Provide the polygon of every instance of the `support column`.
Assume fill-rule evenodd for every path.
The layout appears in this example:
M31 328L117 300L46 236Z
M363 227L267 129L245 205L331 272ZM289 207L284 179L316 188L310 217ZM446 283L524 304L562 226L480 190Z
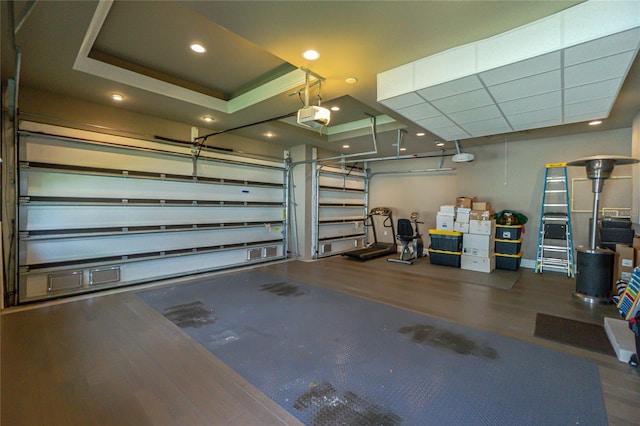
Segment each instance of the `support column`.
M292 172L293 182L294 188L293 192L294 196L290 203L293 203L290 212L296 215L294 221L290 218L290 223L296 223L297 238L298 260L312 260L312 219L313 197L312 178L313 169L312 162L295 166ZM309 145L299 145L290 149L290 153L292 162L304 161L313 159L314 151ZM291 245L292 249L296 247L296 242L291 240Z

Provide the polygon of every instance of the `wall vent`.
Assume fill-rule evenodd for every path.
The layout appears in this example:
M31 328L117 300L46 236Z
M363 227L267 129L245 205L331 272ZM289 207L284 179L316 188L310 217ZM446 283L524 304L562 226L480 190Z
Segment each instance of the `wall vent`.
M251 261L252 260L257 260L262 258L262 248L255 248L247 251L247 260Z
M61 273L51 274L48 275L48 292L56 292L70 290L80 288L83 286L83 273L82 269L77 271L73 271Z
M114 267L102 268L98 268L90 270L89 275L89 286L99 285L116 282L120 282L120 266L116 266Z
M265 247L264 252L265 252L264 257L268 258L275 257L278 255L278 251L277 246L268 246L270 247Z

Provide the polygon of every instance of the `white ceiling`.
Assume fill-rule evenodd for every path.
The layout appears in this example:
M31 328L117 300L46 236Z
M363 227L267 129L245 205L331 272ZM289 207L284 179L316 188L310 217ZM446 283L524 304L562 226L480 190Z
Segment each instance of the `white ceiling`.
M578 59L586 53L577 45L560 52L552 51L496 68L486 68L468 75L455 73L460 58L447 58L445 53L463 51L467 45L491 39L570 8L581 1L333 1L100 1L15 1L14 5L15 42L23 49L19 83L24 88L33 88L104 105L113 105L107 94L121 92L126 100L116 107L189 124L214 133L239 128L233 133L265 141L267 131L276 136L268 141L285 145L310 144L328 150L349 153L368 150L371 144L370 115L377 116L380 155L396 153L397 129L406 129L402 142L408 153L432 151L434 139L466 138L465 147L505 140L518 140L589 131L582 121L591 110L611 111L600 129L627 128L640 109L639 61L633 54L635 34L620 34L618 39L595 46L608 56L586 73L581 69L590 59ZM311 102L342 107L322 134L295 126L295 119L272 120L295 112L302 106L303 66L324 78L323 85L310 88ZM443 69L450 80L408 88L407 94L380 97L377 75L411 64L434 76L433 57L443 59ZM15 75L15 57L9 32L9 1L2 1L2 82ZM205 55L195 56L185 48L193 41L200 41L209 49ZM304 60L300 54L308 48L317 48L322 56L315 62ZM545 44L541 38L513 44L520 51ZM611 96L596 95L596 102L584 102L602 90L608 90ZM573 118L573 124L562 124L557 116ZM214 123L205 123L200 119L207 114L215 118ZM359 80L354 86L345 82L348 76ZM342 151L343 142L352 145L349 152ZM586 75L598 77L586 81L576 81ZM420 130L427 130L426 137L415 136ZM640 0L624 2L638 6ZM562 87L556 87L559 73Z
M640 47L640 2L586 2L537 21L484 40L466 44L378 74L378 101L446 141L501 134L607 118Z

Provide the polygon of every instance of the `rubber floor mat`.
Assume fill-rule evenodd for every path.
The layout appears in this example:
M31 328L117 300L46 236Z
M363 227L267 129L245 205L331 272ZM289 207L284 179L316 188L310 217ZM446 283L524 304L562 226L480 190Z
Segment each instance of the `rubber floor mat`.
M139 297L178 326L277 403L308 425L459 425L464 424L507 425L605 425L607 419L597 365L591 361L330 290L253 270L192 283L138 292Z
M534 336L585 349L602 353L609 355L616 356L615 352L603 326L545 314L537 313Z

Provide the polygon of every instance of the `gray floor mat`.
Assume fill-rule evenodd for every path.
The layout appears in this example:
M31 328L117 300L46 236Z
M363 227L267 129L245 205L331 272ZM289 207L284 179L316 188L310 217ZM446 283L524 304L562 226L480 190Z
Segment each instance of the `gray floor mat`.
M608 424L597 365L587 360L381 304L257 271L249 271L182 285L139 292L138 296L173 322L263 392L306 424L390 425L405 424L568 425Z

